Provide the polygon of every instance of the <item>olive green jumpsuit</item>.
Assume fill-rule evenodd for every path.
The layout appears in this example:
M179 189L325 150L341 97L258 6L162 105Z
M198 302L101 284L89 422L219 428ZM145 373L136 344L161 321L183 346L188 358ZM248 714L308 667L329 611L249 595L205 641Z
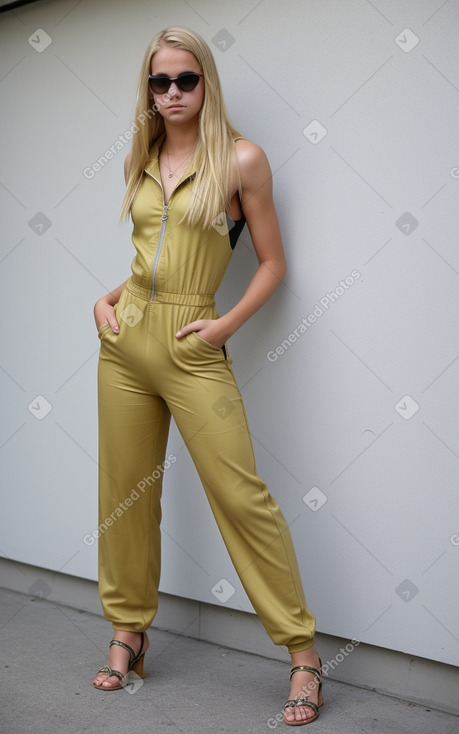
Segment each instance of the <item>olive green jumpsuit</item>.
M178 340L175 332L194 320L218 318L214 298L245 220L233 222L223 214L209 232L180 222L187 207L194 176L191 167L183 176L165 206L158 160L161 138L153 146L132 207L133 241L136 251L131 274L115 307L120 329L116 335L108 324L102 325L98 376L99 410L99 588L105 617L118 629L143 632L151 625L157 610L160 573L160 537L162 473L156 470L165 462L171 414L192 457L224 541L240 579L255 610L275 645L286 645L291 653L312 647L316 620L307 607L289 529L278 505L258 475L242 399L235 380L227 347L216 348L194 332ZM146 486L141 480L155 472L161 476Z

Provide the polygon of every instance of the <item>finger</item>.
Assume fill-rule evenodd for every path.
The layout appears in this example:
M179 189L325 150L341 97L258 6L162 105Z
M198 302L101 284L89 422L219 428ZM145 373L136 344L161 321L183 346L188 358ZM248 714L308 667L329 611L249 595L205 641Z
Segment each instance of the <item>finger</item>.
M102 321L99 325L96 321L96 326L99 331L103 326L104 326L108 324L114 333L119 333L119 326L117 321L116 318L110 317L107 316L104 321Z
M117 318L111 318L106 320L109 322L111 328L114 333L118 333L119 331L119 325L116 319Z
M201 328L199 320L188 324L181 328L175 335L178 339L182 338L191 333L195 331L197 331Z

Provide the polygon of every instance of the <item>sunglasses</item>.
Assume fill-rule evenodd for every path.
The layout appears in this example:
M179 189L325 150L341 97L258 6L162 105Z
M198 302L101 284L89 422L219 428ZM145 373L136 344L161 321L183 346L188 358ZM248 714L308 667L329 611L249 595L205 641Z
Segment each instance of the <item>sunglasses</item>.
M184 72L173 78L163 75L149 75L149 85L152 92L156 94L165 94L170 88L173 81L181 92L190 92L195 89L200 79L204 75L193 72Z

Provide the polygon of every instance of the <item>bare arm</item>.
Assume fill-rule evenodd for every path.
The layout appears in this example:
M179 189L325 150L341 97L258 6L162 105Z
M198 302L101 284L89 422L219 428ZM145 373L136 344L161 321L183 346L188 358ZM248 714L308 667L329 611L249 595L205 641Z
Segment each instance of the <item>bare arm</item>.
M279 226L272 195L272 176L269 164L265 154L259 147L248 141L238 141L237 152L242 188L242 207L251 235L258 261L258 267L244 294L237 304L219 319L195 321L182 328L176 335L179 339L192 331L199 331L200 336L215 346L220 346L269 299L281 283L286 271L286 265Z
M94 307L94 317L98 331L102 325L108 322L115 333L118 333L119 327L115 314L114 307L118 301L125 284L125 282L98 300ZM131 153L128 153L125 160L124 167L124 171L125 181L127 182L131 157Z

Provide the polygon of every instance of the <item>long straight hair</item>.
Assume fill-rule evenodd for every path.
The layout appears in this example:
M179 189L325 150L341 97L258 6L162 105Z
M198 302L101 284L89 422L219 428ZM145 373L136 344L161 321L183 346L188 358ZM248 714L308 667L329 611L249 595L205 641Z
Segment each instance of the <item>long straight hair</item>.
M149 88L148 77L151 72L151 61L155 52L166 46L188 51L194 55L202 69L205 87L204 100L199 119L199 127L196 147L192 161L196 174L188 208L184 218L185 222L193 227L197 225L209 230L215 218L228 207L231 172L235 170L238 176L238 184L240 193L240 183L236 158L235 138L242 137L231 124L224 102L219 77L211 50L200 36L187 28L179 27L170 27L157 34L146 50L141 67L135 112L136 120L142 122L133 138L131 165L121 212L122 220L128 217L149 156L149 151L156 140L165 130L163 118L159 113L157 105L152 106L152 94Z

